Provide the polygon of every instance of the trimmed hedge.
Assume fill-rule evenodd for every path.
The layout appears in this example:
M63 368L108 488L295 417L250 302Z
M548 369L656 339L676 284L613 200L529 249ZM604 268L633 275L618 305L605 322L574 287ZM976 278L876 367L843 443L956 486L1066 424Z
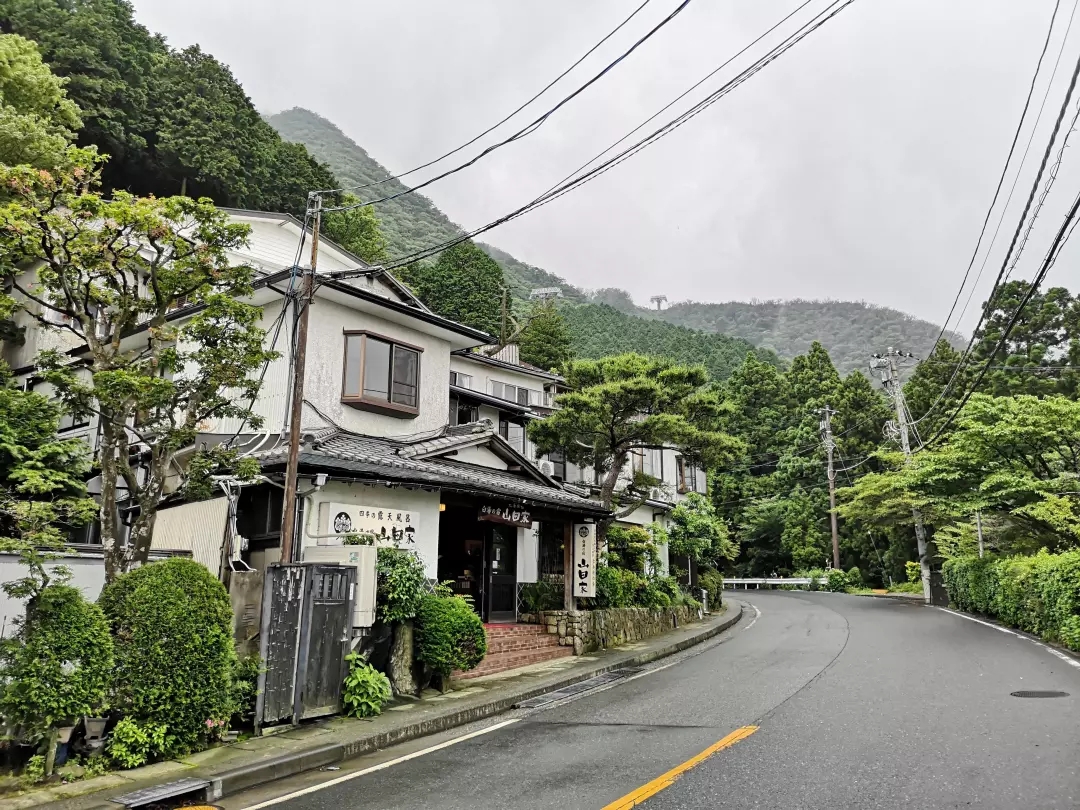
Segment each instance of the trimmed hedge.
M993 557L962 557L946 561L943 571L945 584L952 604L959 609L994 616L1009 625L1080 651L1080 550L1053 555L1044 550L1033 556Z
M122 575L104 589L98 601L111 623L115 641L115 708L141 728L165 727L164 736L153 742L148 756L162 759L197 749L216 736L236 709L233 679L237 661L232 634L233 617L229 598L224 586L208 569L191 559L176 558L141 567Z
M50 585L42 590L28 605L27 616L14 639L7 642L5 661L0 667L0 676L6 683L0 694L0 713L28 741L39 741L51 728L75 722L84 714L98 714L104 706L113 671L113 645L106 619L98 606L85 600L78 588L64 585Z
M447 597L424 595L417 613L415 642L416 658L438 675L445 677L455 670L465 671L475 668L483 659L487 651L486 633L480 618L463 598L455 596Z

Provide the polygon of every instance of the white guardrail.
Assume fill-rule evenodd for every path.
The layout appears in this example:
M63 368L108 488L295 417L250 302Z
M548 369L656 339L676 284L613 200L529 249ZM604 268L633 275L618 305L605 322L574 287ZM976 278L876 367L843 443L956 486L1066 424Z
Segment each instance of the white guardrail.
M809 586L811 582L810 577L791 577L787 578L777 577L767 577L763 578L725 578L723 582L723 588L737 589L741 585L746 590L752 585L756 588L763 586ZM825 576L818 579L819 584L824 584Z

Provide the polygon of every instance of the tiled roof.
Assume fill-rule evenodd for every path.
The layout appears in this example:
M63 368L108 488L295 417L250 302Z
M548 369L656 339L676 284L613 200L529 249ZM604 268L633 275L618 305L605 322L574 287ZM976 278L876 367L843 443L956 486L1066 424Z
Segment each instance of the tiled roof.
M509 471L483 467L441 458L416 458L412 456L459 445L474 437L497 439L489 422L446 428L440 436L416 442L402 442L354 434L337 429L317 432L312 442L301 447L300 465L304 467L355 473L360 477L370 477L459 491L489 494L596 515L607 514L601 505L544 482L539 478L531 479ZM265 469L285 464L288 446L282 445L257 454Z

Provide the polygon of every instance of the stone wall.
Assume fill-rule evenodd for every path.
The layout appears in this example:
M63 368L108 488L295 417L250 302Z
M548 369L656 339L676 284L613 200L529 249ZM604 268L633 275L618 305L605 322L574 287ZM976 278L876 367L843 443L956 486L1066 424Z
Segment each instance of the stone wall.
M645 608L622 608L599 610L561 610L519 615L519 622L544 625L548 633L559 635L559 645L573 647L575 656L601 649L614 647L630 642L641 640L701 619L701 609L682 606L654 610Z

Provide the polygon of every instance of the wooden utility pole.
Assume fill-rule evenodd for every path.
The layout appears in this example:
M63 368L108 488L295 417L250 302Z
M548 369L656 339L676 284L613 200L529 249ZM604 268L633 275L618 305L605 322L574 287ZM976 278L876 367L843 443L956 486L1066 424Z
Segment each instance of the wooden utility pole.
M836 511L835 482L834 454L835 446L831 426L831 415L838 413L826 406L819 411L821 415L821 431L823 440L827 453L827 474L829 490L831 530L832 539L833 567L840 570L840 559L837 518Z
M897 418L896 426L902 450L907 463L911 462L912 452L910 445L908 415L898 371L897 358L914 356L908 353L899 352L890 347L884 356L875 355L871 363L871 369L881 371L883 385L893 400ZM927 539L921 513L918 508L912 508L921 572L924 599L926 603L930 604L930 561Z
M289 447L284 495L281 534L281 563L292 563L296 523L299 458L309 316L314 294L314 276L316 271L319 241L322 199L318 194L312 194L309 199L309 209L312 213L312 237L310 267L302 270L302 288L299 300L301 308L297 325L289 422Z

